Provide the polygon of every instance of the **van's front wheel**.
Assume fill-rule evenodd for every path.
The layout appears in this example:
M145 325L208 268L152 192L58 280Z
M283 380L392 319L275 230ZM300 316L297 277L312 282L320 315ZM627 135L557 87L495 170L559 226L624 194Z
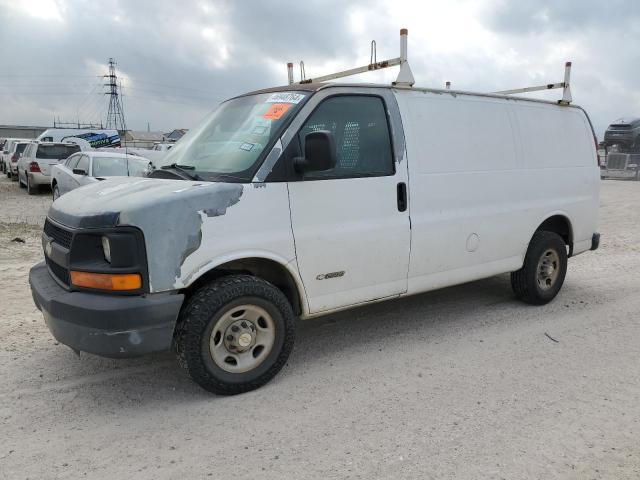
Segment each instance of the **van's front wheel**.
M258 388L273 378L284 365L293 347L295 324L295 317L290 304L282 292L270 283L249 275L232 275L214 281L197 290L181 311L174 339L178 360L193 380L205 389L214 393L228 395L241 393Z
M535 233L529 245L523 266L520 270L511 273L511 285L517 297L525 302L536 305L542 305L548 303L556 296L563 284L567 268L567 254L565 242L559 235L553 232L541 231Z

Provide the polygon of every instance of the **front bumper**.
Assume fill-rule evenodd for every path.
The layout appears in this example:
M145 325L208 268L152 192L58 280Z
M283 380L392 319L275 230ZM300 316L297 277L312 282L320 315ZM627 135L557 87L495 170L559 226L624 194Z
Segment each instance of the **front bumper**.
M121 358L134 357L153 352L170 349L177 317L184 299L183 294L154 294L143 296L127 296L80 292L69 292L58 284L51 276L43 261L30 269L29 280L35 304L42 312L48 328L57 340L75 350L113 358Z

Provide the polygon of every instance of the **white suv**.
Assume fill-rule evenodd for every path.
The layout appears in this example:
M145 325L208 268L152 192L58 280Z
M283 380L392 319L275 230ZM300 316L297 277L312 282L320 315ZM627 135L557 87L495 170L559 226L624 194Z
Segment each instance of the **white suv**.
M17 165L19 185L27 188L27 192L31 195L35 194L40 185L50 185L50 174L52 166L67 158L71 155L81 150L81 147L73 143L67 142L40 142L34 141L27 146L23 154L18 161Z

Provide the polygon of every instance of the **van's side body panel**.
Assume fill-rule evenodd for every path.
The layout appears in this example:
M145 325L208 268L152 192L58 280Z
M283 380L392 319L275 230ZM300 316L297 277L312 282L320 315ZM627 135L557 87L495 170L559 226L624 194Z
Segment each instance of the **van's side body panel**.
M573 228L574 254L588 249L597 226L599 175L592 133L586 116L580 109L524 100L411 90L395 90L405 132L409 174L409 200L412 231L408 294L428 290L520 269L528 244L536 228L547 218L554 215L566 216Z

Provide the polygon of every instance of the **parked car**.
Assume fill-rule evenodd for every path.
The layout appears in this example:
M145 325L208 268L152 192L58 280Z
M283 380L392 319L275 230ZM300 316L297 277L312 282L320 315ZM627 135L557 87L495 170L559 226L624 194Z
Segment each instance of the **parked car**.
M254 389L270 380L284 365L293 346L296 317L310 318L369 303L406 296L509 272L516 297L530 304L545 304L555 298L564 282L568 258L598 248L599 169L592 126L583 108L544 101L444 90L365 85L308 83L250 93L227 100L167 153L167 165L153 172L150 178L116 178L74 190L52 203L43 232L45 261L30 269L32 295L54 337L74 349L109 357L130 357L175 347L179 362L194 381L213 393L234 394Z
M125 176L144 176L150 171L149 160L135 155L131 155L97 151L86 151L73 154L65 160L53 166L51 170L51 187L54 201L60 196L76 188L103 180L110 177Z
M640 118L622 118L617 120L609 126L605 132L604 139L604 144L607 149L615 145L619 148L615 149L621 153L640 153Z
M32 195L36 193L38 189L41 185L50 185L50 174L52 166L67 158L72 154L80 151L81 147L73 143L51 142L43 142L33 141L28 144L19 160L17 164L18 176L18 181L21 187L26 187L28 194Z
M11 180L17 181L17 163L22 154L29 143L28 141L16 141L18 142L13 142L7 157L4 168L6 172L7 177L13 179Z
M11 154L14 143L19 142L28 142L32 140L20 138L6 138L0 153L0 171L3 173L9 173L8 167L7 167L10 163L9 159L13 154Z

